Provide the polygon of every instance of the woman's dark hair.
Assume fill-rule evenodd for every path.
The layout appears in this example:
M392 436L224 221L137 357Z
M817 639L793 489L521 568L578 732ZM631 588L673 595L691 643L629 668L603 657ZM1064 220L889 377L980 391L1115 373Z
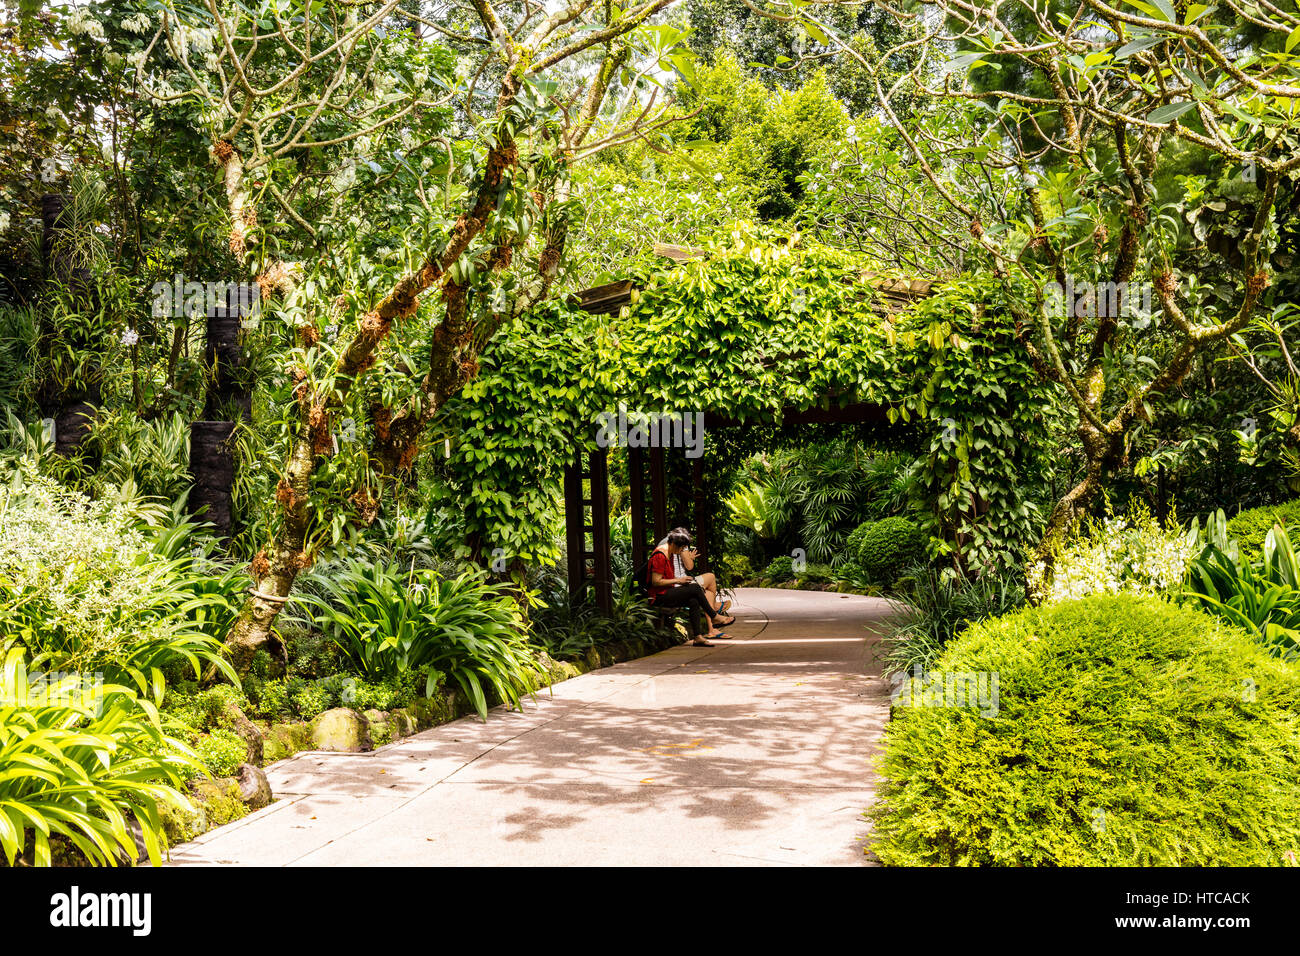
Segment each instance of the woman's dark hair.
M685 528L679 527L669 532L666 539L669 544L680 547L684 547L690 545L692 539L690 534Z

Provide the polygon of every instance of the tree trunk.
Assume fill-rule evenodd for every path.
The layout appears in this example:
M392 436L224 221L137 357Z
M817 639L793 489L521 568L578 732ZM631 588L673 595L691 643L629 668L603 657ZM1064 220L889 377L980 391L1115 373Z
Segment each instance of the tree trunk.
M1050 571L1057 551L1067 535L1085 514L1103 487L1105 477L1123 461L1124 430L1112 426L1103 433L1086 420L1077 428L1087 461L1085 476L1058 501L1049 517L1042 539L1035 553L1036 560L1041 561Z
M295 441L286 470L286 474L277 487L276 497L283 520L271 543L270 552L259 552L252 564L253 588L240 614L227 637L226 646L232 665L241 676L247 672L256 653L265 647L275 652L284 662L285 650L273 633L274 623L288 599L297 576L307 565L306 536L309 519L309 490L316 460L311 439L301 438ZM215 671L210 671L206 679L215 680Z

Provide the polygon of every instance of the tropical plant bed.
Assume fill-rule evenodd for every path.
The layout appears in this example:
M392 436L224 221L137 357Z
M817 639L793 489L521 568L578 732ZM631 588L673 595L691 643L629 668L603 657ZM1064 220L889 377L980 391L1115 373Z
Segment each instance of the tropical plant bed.
M334 707L309 720L282 722L250 720L234 705L229 705L225 723L235 728L247 747L247 759L239 766L237 775L194 779L188 786L188 795L194 808L190 813L171 807L163 810L162 821L168 847L193 840L207 831L239 819L274 802L263 770L303 752L369 752L416 733L477 713L469 696L455 688L440 688L433 697L420 697L407 706L387 710ZM650 655L682 643L683 637L675 627L646 639L634 638L591 647L583 657L558 662L542 651L538 656L537 686L539 690L598 669Z

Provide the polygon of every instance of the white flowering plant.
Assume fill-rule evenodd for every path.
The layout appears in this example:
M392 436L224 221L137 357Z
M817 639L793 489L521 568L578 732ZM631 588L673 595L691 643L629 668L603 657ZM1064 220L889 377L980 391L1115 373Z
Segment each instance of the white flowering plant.
M211 574L195 572L193 557L171 558L155 550L153 534L140 524L140 512L112 495L90 500L20 466L0 495L0 645L6 651L21 647L29 656L29 668L102 675L108 683L134 687L141 695L161 700L165 671L180 665L198 675L208 665L234 678L223 656L219 629L211 626L222 618L211 607L237 598L213 592Z
M1189 529L1183 529L1174 522L1167 529L1145 509L1137 509L1123 517L1112 516L1089 522L1057 551L1050 569L1041 561L1030 564L1026 570L1029 595L1035 603L1053 604L1094 594L1162 593L1182 584L1190 562L1202 549L1201 532L1195 521Z

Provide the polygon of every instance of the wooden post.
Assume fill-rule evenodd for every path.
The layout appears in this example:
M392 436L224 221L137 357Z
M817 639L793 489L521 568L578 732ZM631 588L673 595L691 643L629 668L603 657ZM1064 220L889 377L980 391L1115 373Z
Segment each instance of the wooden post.
M202 512L201 517L214 525L220 537L228 540L233 526L233 488L235 468L233 451L230 442L236 423L231 421L203 420L190 423L190 461L191 491L186 503L192 514Z
M607 454L604 449L590 451L590 491L593 564L593 583L597 607L606 615L613 612L612 585Z
M584 554L585 550L584 513L585 503L582 491L583 476L582 471L582 452L578 451L575 460L566 465L564 472L564 493L567 564L570 605L575 608L581 605L585 597L586 583Z
M711 516L707 511L707 505L704 487L704 477L703 458L692 459L692 480L693 502L692 502L695 542L701 557L693 573L697 574L709 570L711 565L716 566L711 560L709 545L711 534Z
M647 559L649 549L645 537L645 454L641 448L628 449L631 514L632 560L634 571L640 568Z
M668 532L665 467L664 452L662 448L651 448L649 453L652 516L653 522L653 542L657 544Z
M78 386L69 381L50 379L40 382L35 398L43 418L52 418L55 423L55 453L66 458L76 453L90 434L92 422L102 401L102 366L97 356L87 363L82 384ZM47 281L62 282L73 295L73 302L77 308L93 314L97 306L97 293L92 273L88 268L75 266L64 236L71 225L71 195L52 193L41 197L42 223L42 256ZM98 352L103 343L91 339L75 325L70 329L68 344L73 349L87 353ZM38 319L37 340L42 343L52 336L42 312Z
M228 295L226 303L213 308L206 316L205 364L211 375L205 398L204 419L191 423L190 450L190 468L192 491L187 503L191 514L199 514L214 525L219 536L228 541L233 533L233 513L234 455L230 440L238 420L251 421L251 384L238 382L238 373L244 365L239 333L244 314L244 304L241 298Z

